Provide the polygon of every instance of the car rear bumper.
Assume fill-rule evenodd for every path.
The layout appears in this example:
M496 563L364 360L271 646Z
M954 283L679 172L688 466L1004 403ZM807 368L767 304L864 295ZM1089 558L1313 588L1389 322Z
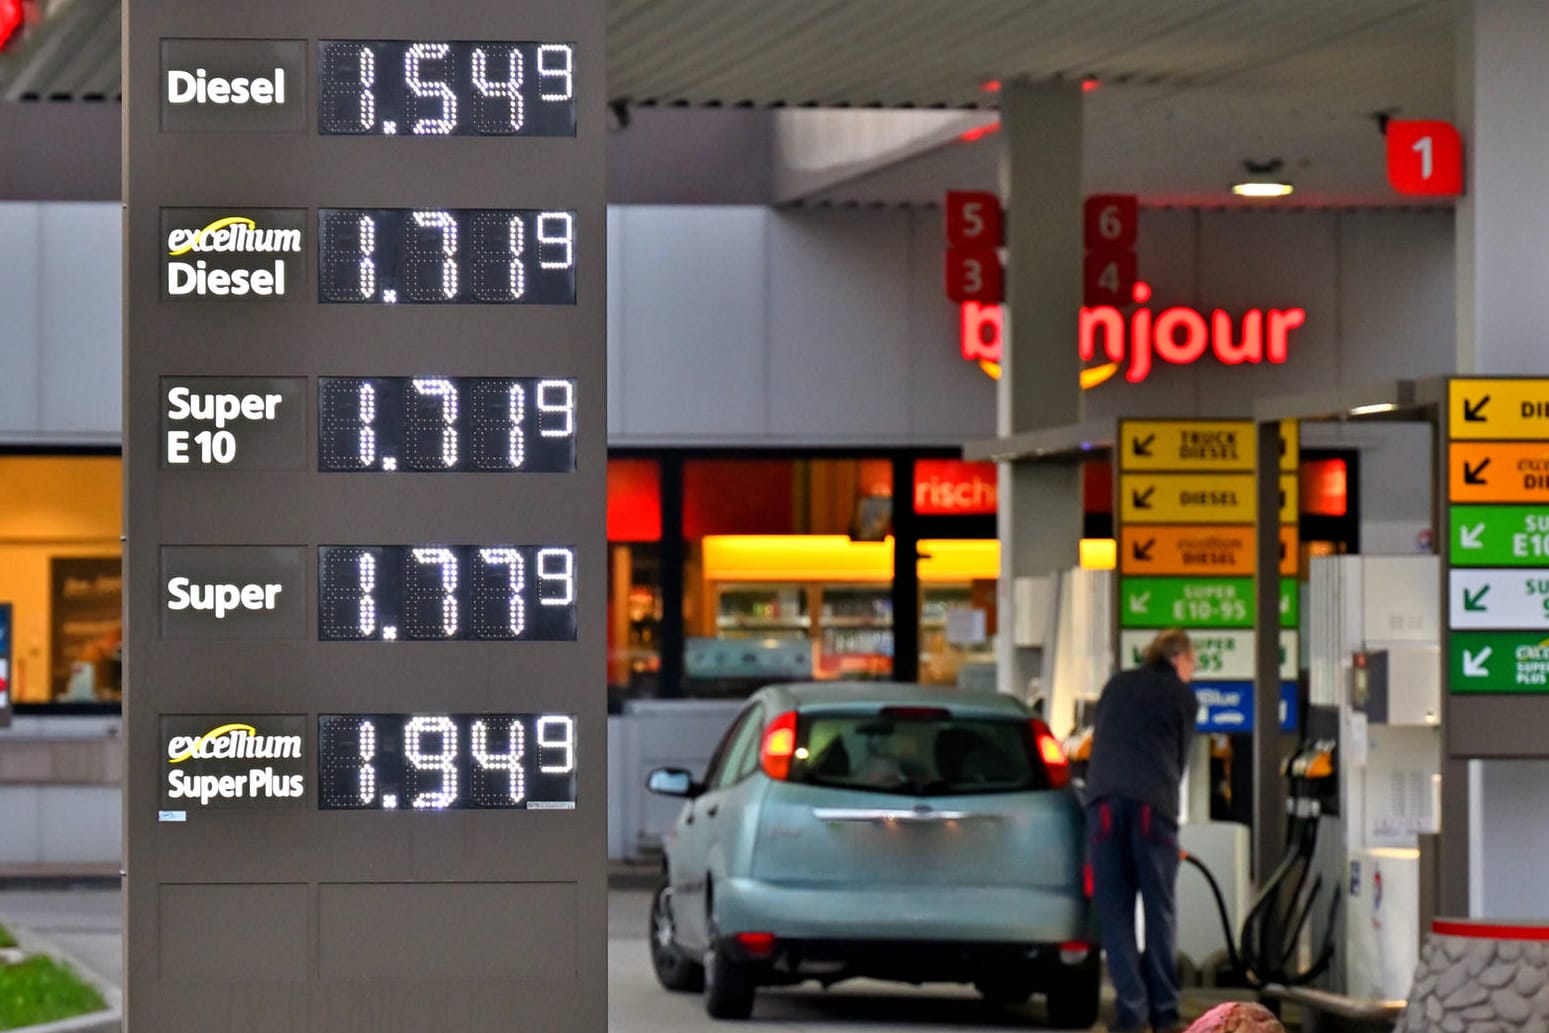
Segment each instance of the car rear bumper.
M834 887L734 878L715 883L715 911L722 938L740 932L767 932L784 941L844 942L862 940L871 942L1003 945L1052 945L1097 939L1088 903L1079 890L1066 891L1019 887L900 886Z

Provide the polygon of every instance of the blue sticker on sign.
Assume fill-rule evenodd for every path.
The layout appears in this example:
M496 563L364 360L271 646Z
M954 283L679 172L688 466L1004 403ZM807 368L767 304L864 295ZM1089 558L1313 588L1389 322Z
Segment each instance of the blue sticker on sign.
M1203 733L1220 734L1248 734L1252 732L1254 719L1253 683L1244 681L1226 682L1196 682L1192 685L1198 704L1196 730ZM1298 702L1295 682L1282 682L1280 688L1280 731L1293 732L1298 724Z

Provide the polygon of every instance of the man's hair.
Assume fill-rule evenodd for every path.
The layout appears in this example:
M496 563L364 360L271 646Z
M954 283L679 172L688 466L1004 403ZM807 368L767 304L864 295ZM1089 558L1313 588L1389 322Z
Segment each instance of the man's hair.
M1186 631L1180 628L1171 628L1158 633L1143 653L1143 661L1147 664L1156 664L1164 661L1171 662L1181 656L1185 656L1193 653L1193 645Z

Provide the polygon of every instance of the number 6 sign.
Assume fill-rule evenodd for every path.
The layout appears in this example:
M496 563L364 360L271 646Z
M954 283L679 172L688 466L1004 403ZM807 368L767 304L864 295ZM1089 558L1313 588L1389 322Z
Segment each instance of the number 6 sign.
M1394 120L1387 123L1386 136L1387 171L1390 184L1400 194L1427 196L1458 196L1463 192L1463 147L1460 133L1448 122L1431 120Z

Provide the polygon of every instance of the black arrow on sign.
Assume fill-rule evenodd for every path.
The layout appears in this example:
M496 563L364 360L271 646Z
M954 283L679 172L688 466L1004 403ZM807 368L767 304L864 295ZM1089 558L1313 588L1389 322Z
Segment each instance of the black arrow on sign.
M1286 547L1286 543L1283 539L1280 543L1279 554L1279 558L1281 562L1285 562L1287 549Z
M1487 422L1487 418L1482 415L1482 410L1491 399L1491 395L1487 394L1476 403L1464 398L1464 420L1470 422Z
M1132 452L1134 456L1148 458L1154 456L1150 447L1155 439L1155 433L1147 435L1144 439L1132 439Z
M1463 591L1464 607L1465 611L1478 612L1485 611L1483 600L1491 587L1487 584L1480 587L1477 593L1470 593L1466 587Z
M1464 464L1464 480L1467 485L1484 485L1488 483L1482 476L1483 472L1490 464L1491 460L1487 456L1477 467L1470 465L1465 459Z
M1132 555L1135 560L1143 562L1149 561L1152 557L1152 550L1156 543L1156 538L1153 537L1144 543L1144 545L1138 542L1132 542Z
M1132 490L1132 500L1133 504L1136 509L1152 509L1151 499L1155 491L1155 486L1150 486L1143 492L1136 490Z

